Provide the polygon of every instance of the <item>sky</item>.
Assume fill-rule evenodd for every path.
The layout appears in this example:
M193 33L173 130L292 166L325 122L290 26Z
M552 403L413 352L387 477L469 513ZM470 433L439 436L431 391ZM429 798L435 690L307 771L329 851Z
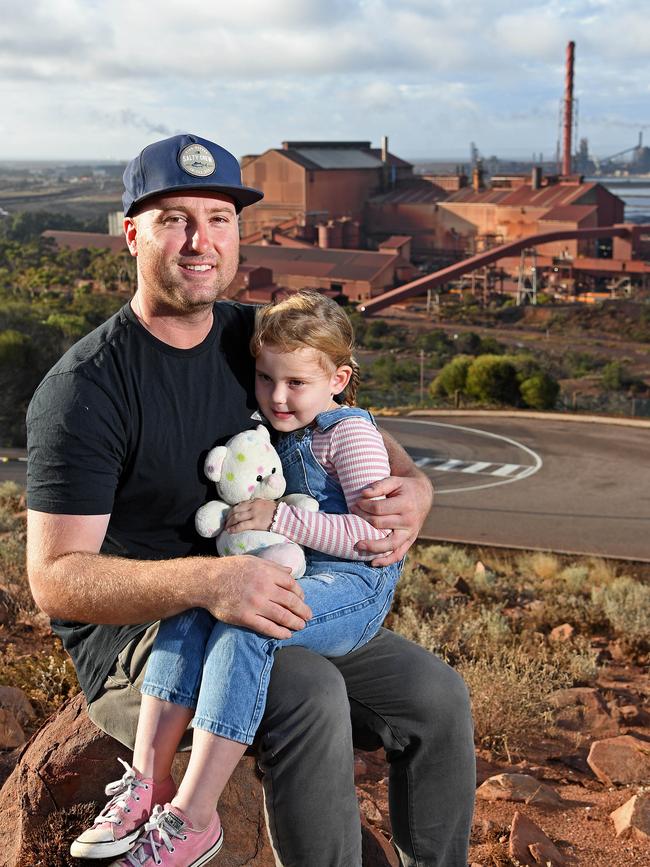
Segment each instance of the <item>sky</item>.
M371 140L376 147L387 134L392 152L406 159L468 159L471 140L483 156L530 159L534 152L552 160L558 139L567 41L576 41L575 94L577 98L578 136L588 136L591 153L603 158L636 144L641 130L650 146L650 18L647 0L333 0L34 0L27 2L0 0L0 159L122 160L131 158L147 143L180 132L191 132L219 142L239 156L281 146L283 139Z

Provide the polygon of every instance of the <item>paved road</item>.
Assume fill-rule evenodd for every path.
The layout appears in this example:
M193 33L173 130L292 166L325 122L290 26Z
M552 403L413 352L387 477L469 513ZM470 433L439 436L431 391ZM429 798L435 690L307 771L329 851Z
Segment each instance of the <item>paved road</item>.
M379 423L399 440L434 482L437 500L423 529L423 537L440 540L564 551L650 561L650 429L562 421L480 417L382 418ZM11 479L24 485L25 464L14 460L0 464L0 481ZM22 453L5 451L16 459Z
M468 418L439 417L423 419L380 419L380 423L403 444L436 485L436 501L423 530L423 536L434 539L566 551L650 561L650 429L551 420Z
M12 481L24 486L25 482L26 471L25 452L19 449L7 448L0 447L0 483L8 481Z

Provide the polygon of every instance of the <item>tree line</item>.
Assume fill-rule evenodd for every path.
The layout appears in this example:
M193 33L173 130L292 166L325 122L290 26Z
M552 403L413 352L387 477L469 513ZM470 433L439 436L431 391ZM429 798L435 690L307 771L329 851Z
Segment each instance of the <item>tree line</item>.
M128 252L116 254L108 250L86 249L76 250L58 249L51 240L41 237L45 228L90 231L100 228L93 222L82 222L64 215L40 213L14 214L0 220L0 446L19 446L25 445L25 413L34 390L47 371L70 345L101 323L124 303L125 296L115 290L131 291L135 280L135 269Z

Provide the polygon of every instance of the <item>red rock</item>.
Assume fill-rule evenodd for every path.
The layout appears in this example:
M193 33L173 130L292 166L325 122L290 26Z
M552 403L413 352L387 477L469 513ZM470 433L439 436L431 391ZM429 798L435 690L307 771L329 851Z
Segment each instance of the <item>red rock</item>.
M476 791L476 797L488 801L507 800L538 805L544 805L556 807L563 803L561 796L551 787L526 774L514 774L503 773L494 776L485 781Z
M354 760L354 774L355 780L363 777L367 775L368 771L368 767L364 759L357 755L355 755Z
M0 707L0 750L12 749L25 743L27 739L23 730L15 715L9 710Z
M567 641L574 635L575 631L574 627L570 624L566 623L555 627L550 631L549 638L553 641Z
M511 828L509 843L509 856L523 867L537 867L542 864L546 867L562 867L567 861L550 839L537 825L520 812L515 812Z
M382 820L382 815L377 806L370 798L362 797L360 800L360 811L370 824L379 824Z
M131 753L119 743L96 728L87 715L83 696L79 695L70 701L35 734L24 749L18 764L0 791L0 867L20 867L69 863L68 849L70 841L105 802L104 787L123 773L116 757L130 761ZM223 794L219 809L228 832L224 846L214 863L222 867L274 867L275 861L266 832L262 791L255 756L245 756L236 769ZM390 845L381 832L362 820L363 867L398 867L398 862ZM187 764L188 753L179 753L174 762L173 775L179 780ZM34 852L42 853L42 841L47 841L48 851L45 860L34 860Z
M607 646L611 657L615 662L622 663L626 662L628 658L628 655L622 645L620 639L615 641L610 641Z
M611 716L605 700L597 689L585 687L578 687L559 690L552 694L550 701L552 706L556 708L555 721L558 727L574 731L595 733L600 736L618 733L618 727L616 722Z
M632 704L617 707L617 711L620 716L626 723L631 725L640 724L643 718L643 714L637 706Z
M29 724L36 716L35 712L29 700L23 690L16 687L8 686L0 686L0 708L7 710L12 712L21 726Z
M615 826L617 836L624 838L633 838L643 841L650 841L650 792L644 792L636 795L610 814Z
M400 867L399 860L395 850L382 833L368 825L362 817L362 861L363 867Z
M606 704L604 699L597 689L590 687L574 687L555 691L551 696L551 702L554 707L561 708L577 704L581 706L598 709L606 709Z
M587 760L590 768L599 780L609 786L617 784L650 784L650 743L630 735L623 735L618 737L596 741L592 744Z

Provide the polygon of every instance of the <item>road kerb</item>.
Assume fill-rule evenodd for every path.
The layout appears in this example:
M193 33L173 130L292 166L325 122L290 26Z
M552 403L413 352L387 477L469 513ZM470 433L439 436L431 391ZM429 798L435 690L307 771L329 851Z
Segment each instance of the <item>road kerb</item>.
M423 409L421 410L412 410L401 416L385 416L395 418L405 418L417 416L434 417L438 416L451 417L467 417L528 419L571 422L572 423L591 423L644 428L650 428L650 419L642 419L594 415L527 411L503 410L489 410ZM377 412L376 416L381 417L381 413Z

